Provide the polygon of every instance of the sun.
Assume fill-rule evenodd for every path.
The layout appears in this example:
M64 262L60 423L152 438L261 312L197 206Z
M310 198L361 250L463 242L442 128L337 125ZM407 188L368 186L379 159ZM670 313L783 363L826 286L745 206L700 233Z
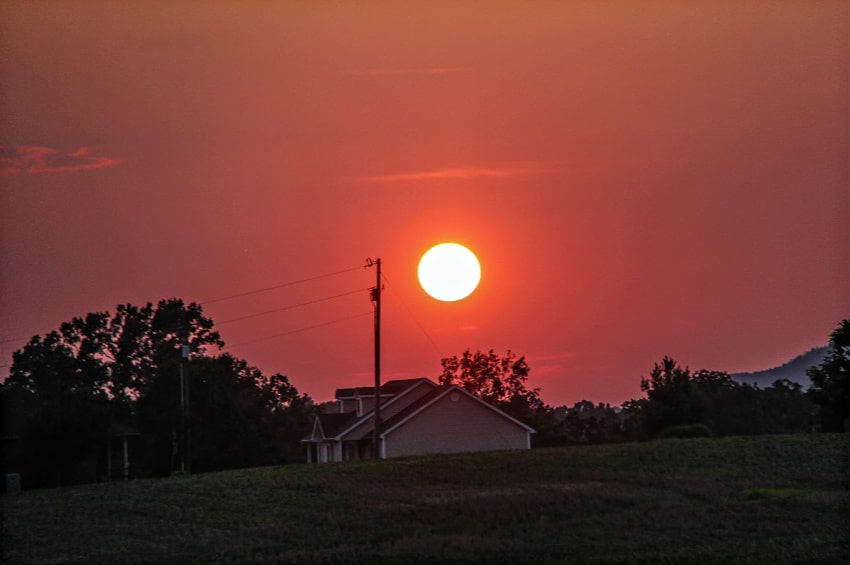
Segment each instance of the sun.
M451 302L463 299L470 295L476 288L480 282L481 272L479 261L472 251L462 245L455 243L441 243L428 250L421 258L418 267L418 279L424 291L434 298L442 301Z

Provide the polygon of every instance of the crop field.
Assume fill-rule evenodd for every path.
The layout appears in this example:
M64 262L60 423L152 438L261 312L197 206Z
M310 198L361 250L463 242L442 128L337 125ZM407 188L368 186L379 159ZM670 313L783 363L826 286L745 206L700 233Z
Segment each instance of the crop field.
M526 563L847 563L850 556L850 440L846 434L674 440L635 444L586 446L319 465L293 465L25 492L2 495L2 562L13 563Z

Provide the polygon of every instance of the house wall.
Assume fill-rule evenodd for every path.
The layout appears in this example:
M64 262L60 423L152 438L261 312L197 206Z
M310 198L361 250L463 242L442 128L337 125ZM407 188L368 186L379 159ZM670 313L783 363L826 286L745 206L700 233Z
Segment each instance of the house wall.
M324 441L318 443L317 456L317 463L324 463L342 461L342 449L341 442L335 441Z
M329 450L330 448L329 444L325 442L317 443L317 463L326 463L330 461L331 454Z
M361 397L357 399L357 415L361 416L372 410L374 407L374 397Z
M440 453L450 453L515 449L527 449L529 445L529 432L473 399L462 393L454 391L446 395L397 429L387 434L385 442L385 457L394 457Z
M339 399L339 413L352 412L356 411L357 407L357 399L353 397L347 397Z

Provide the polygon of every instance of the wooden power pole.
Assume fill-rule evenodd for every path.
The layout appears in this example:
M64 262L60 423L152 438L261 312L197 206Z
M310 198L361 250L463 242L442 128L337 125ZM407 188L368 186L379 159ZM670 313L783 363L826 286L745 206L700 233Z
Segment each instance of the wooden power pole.
M374 419L373 442L373 458L380 458L380 426L381 422L380 411L380 332L381 306L381 292L382 288L381 277L381 259L377 258L374 262L370 259L367 259L367 267L376 266L376 286L371 289L371 298L374 303L374 363L375 369L374 398Z

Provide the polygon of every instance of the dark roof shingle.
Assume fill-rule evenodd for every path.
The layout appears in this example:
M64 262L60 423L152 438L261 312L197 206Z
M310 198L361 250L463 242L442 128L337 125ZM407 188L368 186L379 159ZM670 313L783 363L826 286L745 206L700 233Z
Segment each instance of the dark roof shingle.
M335 436L337 432L347 425L348 422L356 418L356 412L346 412L344 413L336 413L320 414L318 417L324 436L328 438Z
M453 386L451 385L443 385L435 388L409 405L393 416L382 422L381 427L383 431L393 426L398 422L404 419L445 392ZM372 429L364 438L368 437L372 437Z

